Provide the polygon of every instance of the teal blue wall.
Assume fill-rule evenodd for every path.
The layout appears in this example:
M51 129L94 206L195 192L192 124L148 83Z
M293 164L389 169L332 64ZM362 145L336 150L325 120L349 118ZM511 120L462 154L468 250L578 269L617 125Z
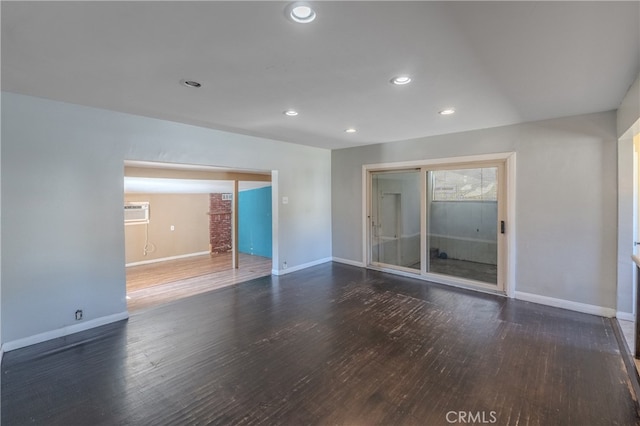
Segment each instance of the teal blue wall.
M272 258L272 205L271 186L267 187L239 192L238 199L238 252Z

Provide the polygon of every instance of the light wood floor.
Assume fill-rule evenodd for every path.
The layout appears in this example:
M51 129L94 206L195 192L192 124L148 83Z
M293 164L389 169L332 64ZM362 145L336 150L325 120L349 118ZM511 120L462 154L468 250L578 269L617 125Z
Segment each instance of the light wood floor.
M270 275L272 267L272 261L268 258L239 253L239 269L232 269L232 254L228 253L206 255L149 264L128 267L126 272L128 307L130 311L137 310L183 298L257 278Z

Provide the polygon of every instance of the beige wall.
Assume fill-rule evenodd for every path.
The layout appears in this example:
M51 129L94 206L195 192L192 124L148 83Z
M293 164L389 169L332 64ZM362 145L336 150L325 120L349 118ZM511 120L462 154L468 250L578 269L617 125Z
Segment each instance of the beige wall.
M125 194L125 201L148 201L150 205L150 221L148 225L149 244L152 250L144 257L145 233L146 225L125 225L125 251L126 263L145 261L200 252L209 251L209 194ZM169 230L172 225L176 227L174 231Z

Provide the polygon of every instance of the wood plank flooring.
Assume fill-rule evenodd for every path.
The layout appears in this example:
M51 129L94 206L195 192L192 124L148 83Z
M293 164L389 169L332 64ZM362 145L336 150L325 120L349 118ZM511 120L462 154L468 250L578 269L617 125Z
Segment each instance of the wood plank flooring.
M2 363L2 425L195 425L199 424L242 425L421 425L480 424L482 419L497 425L638 425L635 399L609 319L473 292L339 264L328 263L282 276L268 276L153 307L133 314L129 320L7 353Z
M217 254L198 256L155 263L128 267L126 271L128 306L130 312L165 303L182 298L187 297L271 274L272 266L272 259L240 253L238 269L232 269L232 253Z

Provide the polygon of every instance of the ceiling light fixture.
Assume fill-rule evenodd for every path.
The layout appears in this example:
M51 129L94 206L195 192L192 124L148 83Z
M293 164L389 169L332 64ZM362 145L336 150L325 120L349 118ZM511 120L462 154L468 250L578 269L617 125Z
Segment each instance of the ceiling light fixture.
M292 117L298 115L298 112L294 110L290 109L283 112L284 115Z
M411 82L411 78L409 76L403 75L401 76L397 76L391 79L390 82L395 85L405 85Z
M358 131L354 128L347 128L345 131L345 133L355 133Z
M455 113L455 109L453 108L449 108L439 111L439 114L442 115L451 115Z
M308 3L300 2L291 3L287 8L288 17L295 22L300 23L309 23L315 20L316 16L316 13L313 9Z
M201 83L198 82L193 80L181 80L181 84L188 87L198 88L202 86Z

